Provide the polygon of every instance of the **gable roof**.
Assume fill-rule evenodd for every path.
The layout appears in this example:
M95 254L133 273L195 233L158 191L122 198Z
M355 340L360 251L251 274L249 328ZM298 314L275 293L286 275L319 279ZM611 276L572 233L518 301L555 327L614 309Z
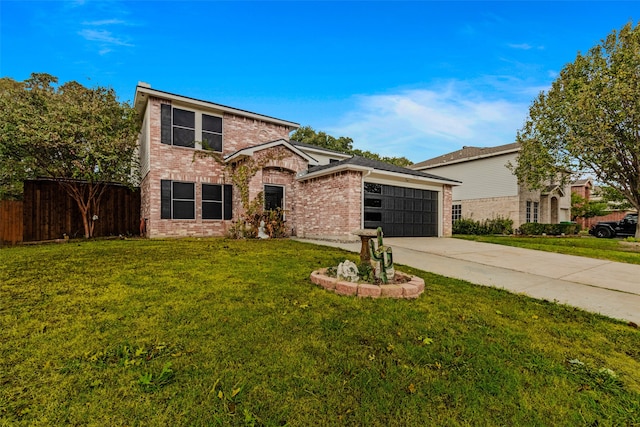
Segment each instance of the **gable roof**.
M410 166L410 168L416 170L425 169L479 159L517 152L520 150L520 143L512 143L504 145L492 147L479 147L465 146L460 150L445 154Z
M279 146L283 146L309 162L309 165L317 165L318 161L291 144L290 142L283 139L279 139L245 148L230 154L223 159L228 163L244 156L252 156L255 152Z
M232 114L281 125L287 127L291 130L297 129L300 125L296 123L268 116L207 101L197 99L151 88L151 86L145 83L139 83L136 88L134 103L134 107L139 114L143 113L146 107L149 97L154 97L161 98L192 105L202 108L213 110L223 113L228 113Z
M457 185L462 183L456 180L450 179L435 175L398 166L388 163L358 156L354 156L348 159L326 165L317 166L309 168L307 173L298 177L299 180L304 180L314 178L344 170L371 171L380 171L392 175L401 175L424 179L452 185Z

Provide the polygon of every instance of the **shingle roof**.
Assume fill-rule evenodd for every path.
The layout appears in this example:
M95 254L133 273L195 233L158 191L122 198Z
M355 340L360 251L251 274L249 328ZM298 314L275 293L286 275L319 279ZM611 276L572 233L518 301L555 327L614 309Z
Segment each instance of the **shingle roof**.
M293 140L289 141L292 145L301 147L306 148L314 149L343 155L348 155L350 154L346 153L314 145Z
M313 173L334 168L338 168L345 165L352 165L375 169L383 171L390 172L425 178L442 181L446 181L457 184L461 182L452 179L446 178L436 175L410 169L394 165L389 163L357 156L350 157L351 158L325 165L309 168L308 173Z
M585 179L579 179L572 182L571 183L572 186L583 186L587 184L588 183L592 183L592 179L591 178L587 178Z
M466 146L459 150L417 163L410 166L413 169L419 169L445 165L452 163L457 163L485 157L489 157L500 154L504 152L517 151L520 147L520 143L512 143L504 145L492 147L478 147Z

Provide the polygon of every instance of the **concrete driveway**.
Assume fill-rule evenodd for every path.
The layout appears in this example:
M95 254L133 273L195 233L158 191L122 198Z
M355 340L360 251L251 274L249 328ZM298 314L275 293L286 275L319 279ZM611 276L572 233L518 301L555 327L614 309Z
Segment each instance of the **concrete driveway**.
M640 265L635 265L491 244L468 241L452 238L385 238L385 244L393 248L395 262L442 275L468 281L476 284L504 289L513 292L577 307L614 318L640 324ZM312 243L337 247L356 252L360 249L360 243L343 243L303 240Z

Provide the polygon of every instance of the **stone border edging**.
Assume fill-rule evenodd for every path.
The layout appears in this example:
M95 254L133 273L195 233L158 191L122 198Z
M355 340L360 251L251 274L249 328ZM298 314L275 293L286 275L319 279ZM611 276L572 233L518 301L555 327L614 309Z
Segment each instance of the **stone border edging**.
M413 299L417 298L424 292L425 284L422 278L415 276L411 276L396 271L396 275L401 275L411 279L408 282L399 284L376 285L367 283L353 283L325 275L327 269L323 268L312 272L310 276L312 282L317 285L341 295L364 297L377 298L381 297L386 298L396 298Z

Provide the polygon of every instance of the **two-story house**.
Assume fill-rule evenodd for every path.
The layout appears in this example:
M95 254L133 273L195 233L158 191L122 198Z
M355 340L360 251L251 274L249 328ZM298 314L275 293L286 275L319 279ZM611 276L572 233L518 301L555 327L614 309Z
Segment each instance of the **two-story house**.
M139 142L141 185L141 216L145 221L147 237L188 236L223 236L242 210L241 196L234 186L225 166L251 159L259 159L259 170L250 178L249 196L252 200L262 192L266 209L283 208L286 224L292 235L307 238L352 240L357 238L350 233L356 229L382 226L386 236L443 236L451 234L451 189L460 183L456 180L345 154L289 140L289 133L298 127L296 123L213 103L153 89L148 84L140 83L136 89L134 106L142 118Z
M512 219L515 228L526 222L557 223L570 220L571 197L569 187L549 184L543 190L531 191L519 183L517 178L508 167L508 164L516 165L520 146L518 142L494 147L476 147L466 146L459 150L436 157L410 166L414 170L438 174L462 181L462 185L453 188L452 201L452 219L469 218L477 221L499 217Z

